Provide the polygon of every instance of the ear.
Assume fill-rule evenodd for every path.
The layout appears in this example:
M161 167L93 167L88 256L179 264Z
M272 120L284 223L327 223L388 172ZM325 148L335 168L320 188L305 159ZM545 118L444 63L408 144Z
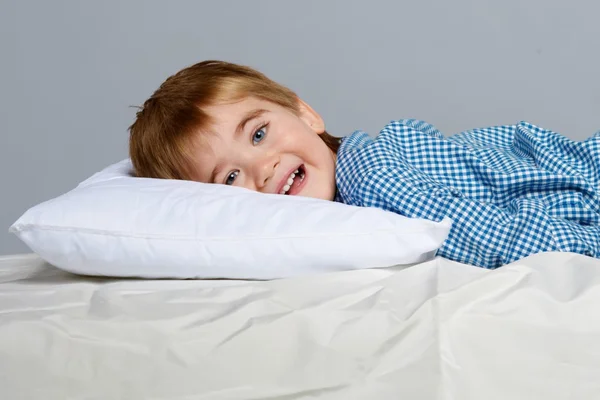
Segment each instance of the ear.
M321 116L309 106L309 105L299 98L297 99L299 111L299 117L314 131L318 134L322 134L325 130L325 124Z

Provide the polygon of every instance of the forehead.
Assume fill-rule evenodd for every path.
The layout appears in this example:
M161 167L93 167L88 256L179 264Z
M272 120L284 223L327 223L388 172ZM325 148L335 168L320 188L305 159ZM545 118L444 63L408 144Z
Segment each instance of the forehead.
M203 110L210 116L213 130L217 127L230 126L236 126L244 115L254 110L259 109L274 110L278 107L270 102L252 97L247 97L241 100L229 103L222 103L204 107ZM214 133L219 133L218 131Z

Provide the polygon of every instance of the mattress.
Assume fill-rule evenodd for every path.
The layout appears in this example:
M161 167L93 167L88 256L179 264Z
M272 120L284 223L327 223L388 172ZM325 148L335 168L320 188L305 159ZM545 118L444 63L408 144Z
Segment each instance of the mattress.
M542 253L491 272L439 258L407 268L361 270L270 281L187 280L142 280L76 276L57 270L33 255L0 257L0 399L264 399L275 400L308 399L600 399L600 260L567 253Z

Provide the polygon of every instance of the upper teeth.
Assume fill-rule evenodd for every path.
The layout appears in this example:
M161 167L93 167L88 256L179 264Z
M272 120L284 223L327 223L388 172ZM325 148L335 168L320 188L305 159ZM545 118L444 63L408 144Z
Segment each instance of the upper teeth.
M289 177L286 184L283 187L280 193L280 194L284 194L288 192L290 188L293 183L295 177L298 172L299 174L299 170L295 170L297 171L292 172Z

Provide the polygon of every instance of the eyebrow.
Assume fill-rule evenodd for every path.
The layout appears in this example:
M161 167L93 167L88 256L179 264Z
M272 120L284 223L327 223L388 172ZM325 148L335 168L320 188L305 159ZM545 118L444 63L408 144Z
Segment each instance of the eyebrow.
M244 130L246 125L251 121L259 117L268 111L265 109L254 109L245 114L237 126L234 135L236 137L240 135ZM215 182L215 177L221 173L220 168L215 168L212 172L210 178L210 182Z
M254 109L256 110L252 110L245 114L245 115L241 120L238 125L236 129L235 134L237 136L245 129L245 125L252 120L259 117L260 116L266 112L268 111L264 109Z

